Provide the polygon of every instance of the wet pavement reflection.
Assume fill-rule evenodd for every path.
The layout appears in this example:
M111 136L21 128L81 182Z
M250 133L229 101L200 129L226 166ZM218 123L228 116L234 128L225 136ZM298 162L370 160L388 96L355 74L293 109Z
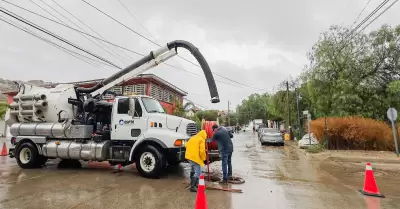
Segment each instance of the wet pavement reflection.
M113 173L112 169L88 167L88 162L82 162L82 168L60 168L58 160L49 161L43 169L25 170L19 168L15 160L7 157L0 157L0 208L143 208L162 209L173 208L194 208L196 194L191 193L186 190L184 181L188 175L189 169L187 165L183 164L168 169L168 175L158 180L147 179L140 177L135 169L127 165L124 172ZM376 208L398 208L399 198L394 196L379 201L367 199L357 192L355 186L345 184L335 177L335 169L322 169L321 162L311 157L299 153L295 148L288 146L281 147L271 146L261 146L255 134L247 132L234 135L235 148L232 160L234 173L247 181L243 185L229 185L229 187L242 189L244 193L239 194L220 191L207 191L207 197L209 208L233 208L238 209L249 208L253 209L264 208L285 209L296 208L313 209L328 208L350 208L354 209L371 207ZM339 174L340 169L336 169Z

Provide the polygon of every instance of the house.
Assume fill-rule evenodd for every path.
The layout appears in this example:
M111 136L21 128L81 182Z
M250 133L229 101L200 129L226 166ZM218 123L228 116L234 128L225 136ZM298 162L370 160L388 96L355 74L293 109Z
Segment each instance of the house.
M194 108L191 108L187 110L186 111L186 116L189 117L193 117L196 113L196 111L197 113L200 109L196 107L192 107Z
M187 95L187 93L181 89L165 80L153 74L140 74L140 75L116 85L110 89L112 91L118 94L123 95L131 95L133 94L150 96L158 100L167 112L167 113L171 115L176 105L176 101L179 101L182 105L183 97ZM82 87L91 87L95 85L104 79L97 79L93 80L89 80L83 81L71 82L68 84L73 84ZM13 98L18 92L15 90L9 91L2 93L8 95L8 103L10 104L13 102ZM107 95L102 99L109 100L113 100L113 95ZM57 83L41 85L50 88L57 85Z

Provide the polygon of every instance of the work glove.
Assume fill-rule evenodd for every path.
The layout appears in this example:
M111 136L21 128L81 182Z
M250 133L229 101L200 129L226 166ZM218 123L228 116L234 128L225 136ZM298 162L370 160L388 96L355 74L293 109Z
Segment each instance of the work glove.
M206 165L208 165L209 164L207 160L205 160L204 163Z

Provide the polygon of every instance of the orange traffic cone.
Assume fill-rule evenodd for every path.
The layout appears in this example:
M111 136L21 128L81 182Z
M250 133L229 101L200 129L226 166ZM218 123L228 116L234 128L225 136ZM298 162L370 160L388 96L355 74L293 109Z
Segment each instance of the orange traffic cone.
M7 156L8 154L6 143L4 141L3 145L2 150L0 154L0 156Z
M200 175L198 187L196 201L195 205L195 209L207 209L207 203L205 191L205 186L204 175Z
M359 190L362 194L370 196L380 197L384 198L384 195L380 194L379 190L377 186L375 178L373 172L371 164L368 161L366 164L365 176L364 183L364 188L361 190Z

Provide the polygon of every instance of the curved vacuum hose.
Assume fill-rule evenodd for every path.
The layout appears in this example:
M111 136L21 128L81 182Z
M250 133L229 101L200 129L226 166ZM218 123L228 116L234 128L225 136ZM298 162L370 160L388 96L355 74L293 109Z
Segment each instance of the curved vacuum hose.
M182 40L177 40L167 44L168 48L171 49L175 48L182 47L186 49L191 52L192 56L193 55L200 65L203 71L206 78L210 93L211 97L211 102L214 103L219 103L220 101L218 92L216 84L210 68L207 62L204 57L200 52L194 45L189 42Z
M191 53L196 59L200 65L203 71L206 78L210 93L211 97L211 102L216 103L220 102L219 96L215 81L209 66L203 55L200 52L194 45L189 42L181 40L177 40L168 43L167 46L169 50L174 49L176 50L179 46L180 47L184 48L191 52ZM148 62L155 58L153 52L150 52L150 54L144 57L122 70L105 79L91 88L84 88L80 87L75 90L79 93L90 93L95 91L104 86L135 69Z

